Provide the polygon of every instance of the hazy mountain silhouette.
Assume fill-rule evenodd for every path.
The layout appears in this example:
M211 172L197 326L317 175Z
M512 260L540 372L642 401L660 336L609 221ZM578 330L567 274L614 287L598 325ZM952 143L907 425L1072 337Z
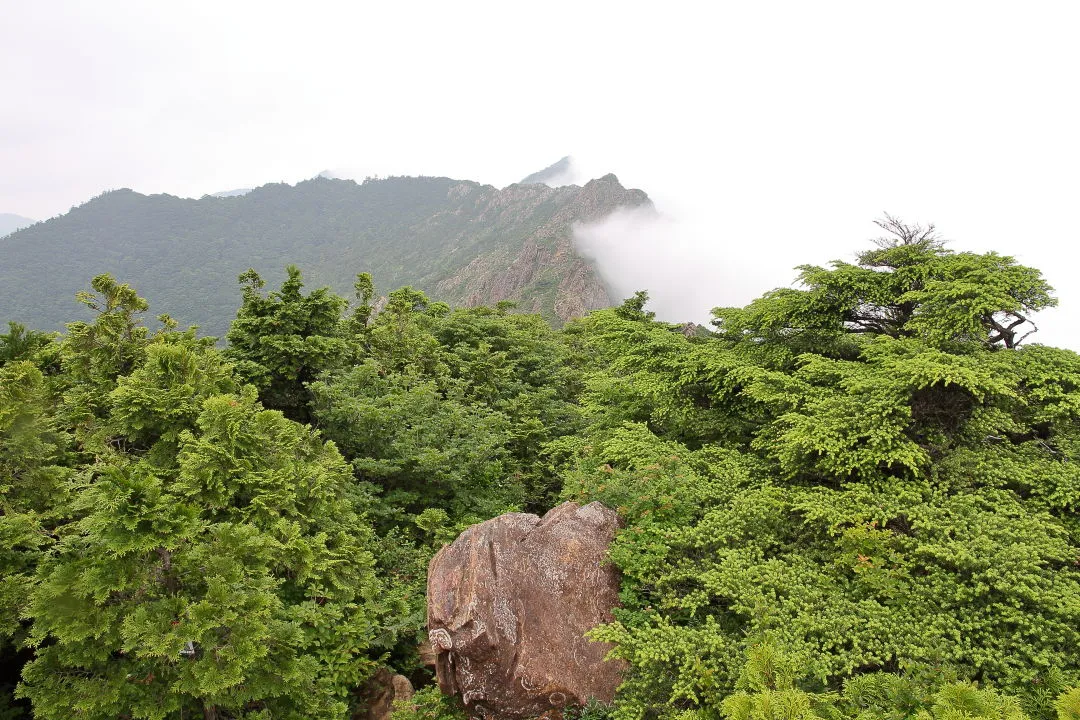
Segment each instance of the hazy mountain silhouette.
M5 213L0 213L0 237L5 236L19 229L31 225L36 222L35 220L15 214Z

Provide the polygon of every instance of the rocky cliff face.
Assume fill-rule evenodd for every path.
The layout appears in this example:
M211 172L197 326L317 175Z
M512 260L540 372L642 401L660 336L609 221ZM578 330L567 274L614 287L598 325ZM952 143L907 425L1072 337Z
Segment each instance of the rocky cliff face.
M573 239L574 225L598 221L618 208L652 205L644 191L623 188L615 175L608 175L583 185L553 188L538 184L517 184L501 190L462 185L450 191L471 194L476 204L475 225L493 223L497 226L519 228L508 233L513 240L479 254L466 265L435 284L433 294L452 303L473 306L491 304L504 300L516 301L522 310L542 313L559 324L592 310L610 306L614 301L592 262L577 253Z
M444 693L459 695L472 717L524 719L584 703L591 697L610 703L621 678L622 665L603 659L611 647L584 639L584 634L597 625L611 620L611 610L618 602L619 577L605 559L617 525L617 514L597 502L583 506L567 502L541 517L513 512L474 526L437 554L430 564L428 583L428 630L436 658L437 679Z

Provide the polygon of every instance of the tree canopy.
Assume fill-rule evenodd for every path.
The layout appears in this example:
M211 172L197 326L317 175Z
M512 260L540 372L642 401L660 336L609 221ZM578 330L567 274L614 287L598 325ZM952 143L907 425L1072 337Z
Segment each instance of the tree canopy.
M927 229L885 219L889 235L850 263L800 267L801 288L776 290L742 308L717 308L713 332L658 322L643 292L559 329L511 305L457 309L406 286L379 297L371 275L359 274L351 301L324 287L305 292L301 270L289 266L281 288L269 291L253 269L240 276L239 307L224 348L164 315L145 325L148 304L132 286L100 274L79 297L90 316L54 336L12 323L0 341L0 657L15 674L0 677L0 718L347 718L363 711L362 684L382 665L429 685L421 660L427 560L467 526L507 511L543 511L563 499L607 502L623 519L609 558L622 572L621 608L590 636L610 642L628 670L613 707L589 705L572 716L615 720L806 718L949 720L976 718L1077 720L1080 706L1080 355L1025 341L1033 313L1056 302L1039 272L996 253L951 252ZM397 712L398 719L458 717L459 709L429 687Z
M790 352L804 351L843 352L853 334L919 339L932 346L956 352L980 343L1014 348L1035 329L1028 316L1057 302L1038 270L1017 264L1013 258L993 253L953 252L945 247L932 227L909 226L889 216L877 224L890 234L876 241L877 248L859 253L856 264L836 261L830 269L809 265L800 266L798 280L805 289L778 289L742 308L715 308L714 323L723 337L732 341L775 342Z

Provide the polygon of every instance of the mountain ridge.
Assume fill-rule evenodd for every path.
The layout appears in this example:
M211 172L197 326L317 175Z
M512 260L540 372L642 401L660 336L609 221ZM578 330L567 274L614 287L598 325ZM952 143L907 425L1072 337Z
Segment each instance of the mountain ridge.
M325 285L349 296L357 272L371 272L380 292L410 284L438 300L469 306L512 300L524 311L540 313L556 324L611 304L612 298L591 261L577 254L573 241L574 225L597 221L619 207L652 206L644 191L624 188L612 174L578 186L510 185L501 189L471 181L434 177L395 177L357 181L317 177L291 185L271 182L243 195L191 199L162 194L145 195L126 188L103 193L65 214L12 234L4 243L11 270L0 273L0 320L11 319L49 330L72 317L75 302L57 302L85 287L93 275L108 271L150 299L152 313L167 312L183 324L199 324L208 334L223 335L241 299L235 277L252 266L272 285L284 276L284 265L299 265L310 288Z

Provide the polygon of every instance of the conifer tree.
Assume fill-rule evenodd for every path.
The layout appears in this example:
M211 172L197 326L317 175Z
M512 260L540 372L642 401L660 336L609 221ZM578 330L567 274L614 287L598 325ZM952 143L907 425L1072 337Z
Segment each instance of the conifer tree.
M242 303L227 335L229 346L226 355L235 362L238 376L257 387L264 407L282 411L288 418L305 423L310 419L308 386L321 372L338 366L351 354L342 315L348 301L323 287L303 296L303 274L294 266L288 266L286 279L280 289L264 296L261 291L265 283L255 271L250 269L238 277L242 288Z
M640 315L635 297L620 309L598 311L571 329L587 366L584 405L593 422L583 437L564 440L559 450L571 461L565 497L609 502L627 521L611 552L625 579L618 622L594 632L630 665L615 716L628 720L681 708L710 713L708 698L726 697L737 690L744 638L769 633L801 659L810 691L834 690L865 673L916 673L927 695L953 690L920 706L927 717L1019 717L1021 703L1042 720L1053 720L1047 702L1032 699L1053 673L1065 688L1080 683L1080 571L1076 511L1080 506L1080 356L1069 351L1019 343L1030 312L1055 303L1039 272L996 254L949 253L927 232L898 226L901 237L860 255L859 265L835 263L832 269L803 267L804 290L777 290L743 308L717 310L718 335L686 337L675 328ZM764 708L742 698L737 716L769 717Z
M32 701L36 718L108 718L247 717L340 718L347 712L349 692L373 669L372 657L394 642L381 621L397 603L373 574L373 534L364 516L368 504L336 448L311 430L259 405L254 388L238 384L229 365L209 341L167 327L152 337L133 329L132 317L109 313L97 320L115 333L88 324L64 348L70 383L85 390L96 441L82 446L87 461L77 467L69 521L56 529L57 544L38 562L37 579L24 612L32 621L29 638L36 656L24 669L20 695ZM135 311L142 303L126 302Z

